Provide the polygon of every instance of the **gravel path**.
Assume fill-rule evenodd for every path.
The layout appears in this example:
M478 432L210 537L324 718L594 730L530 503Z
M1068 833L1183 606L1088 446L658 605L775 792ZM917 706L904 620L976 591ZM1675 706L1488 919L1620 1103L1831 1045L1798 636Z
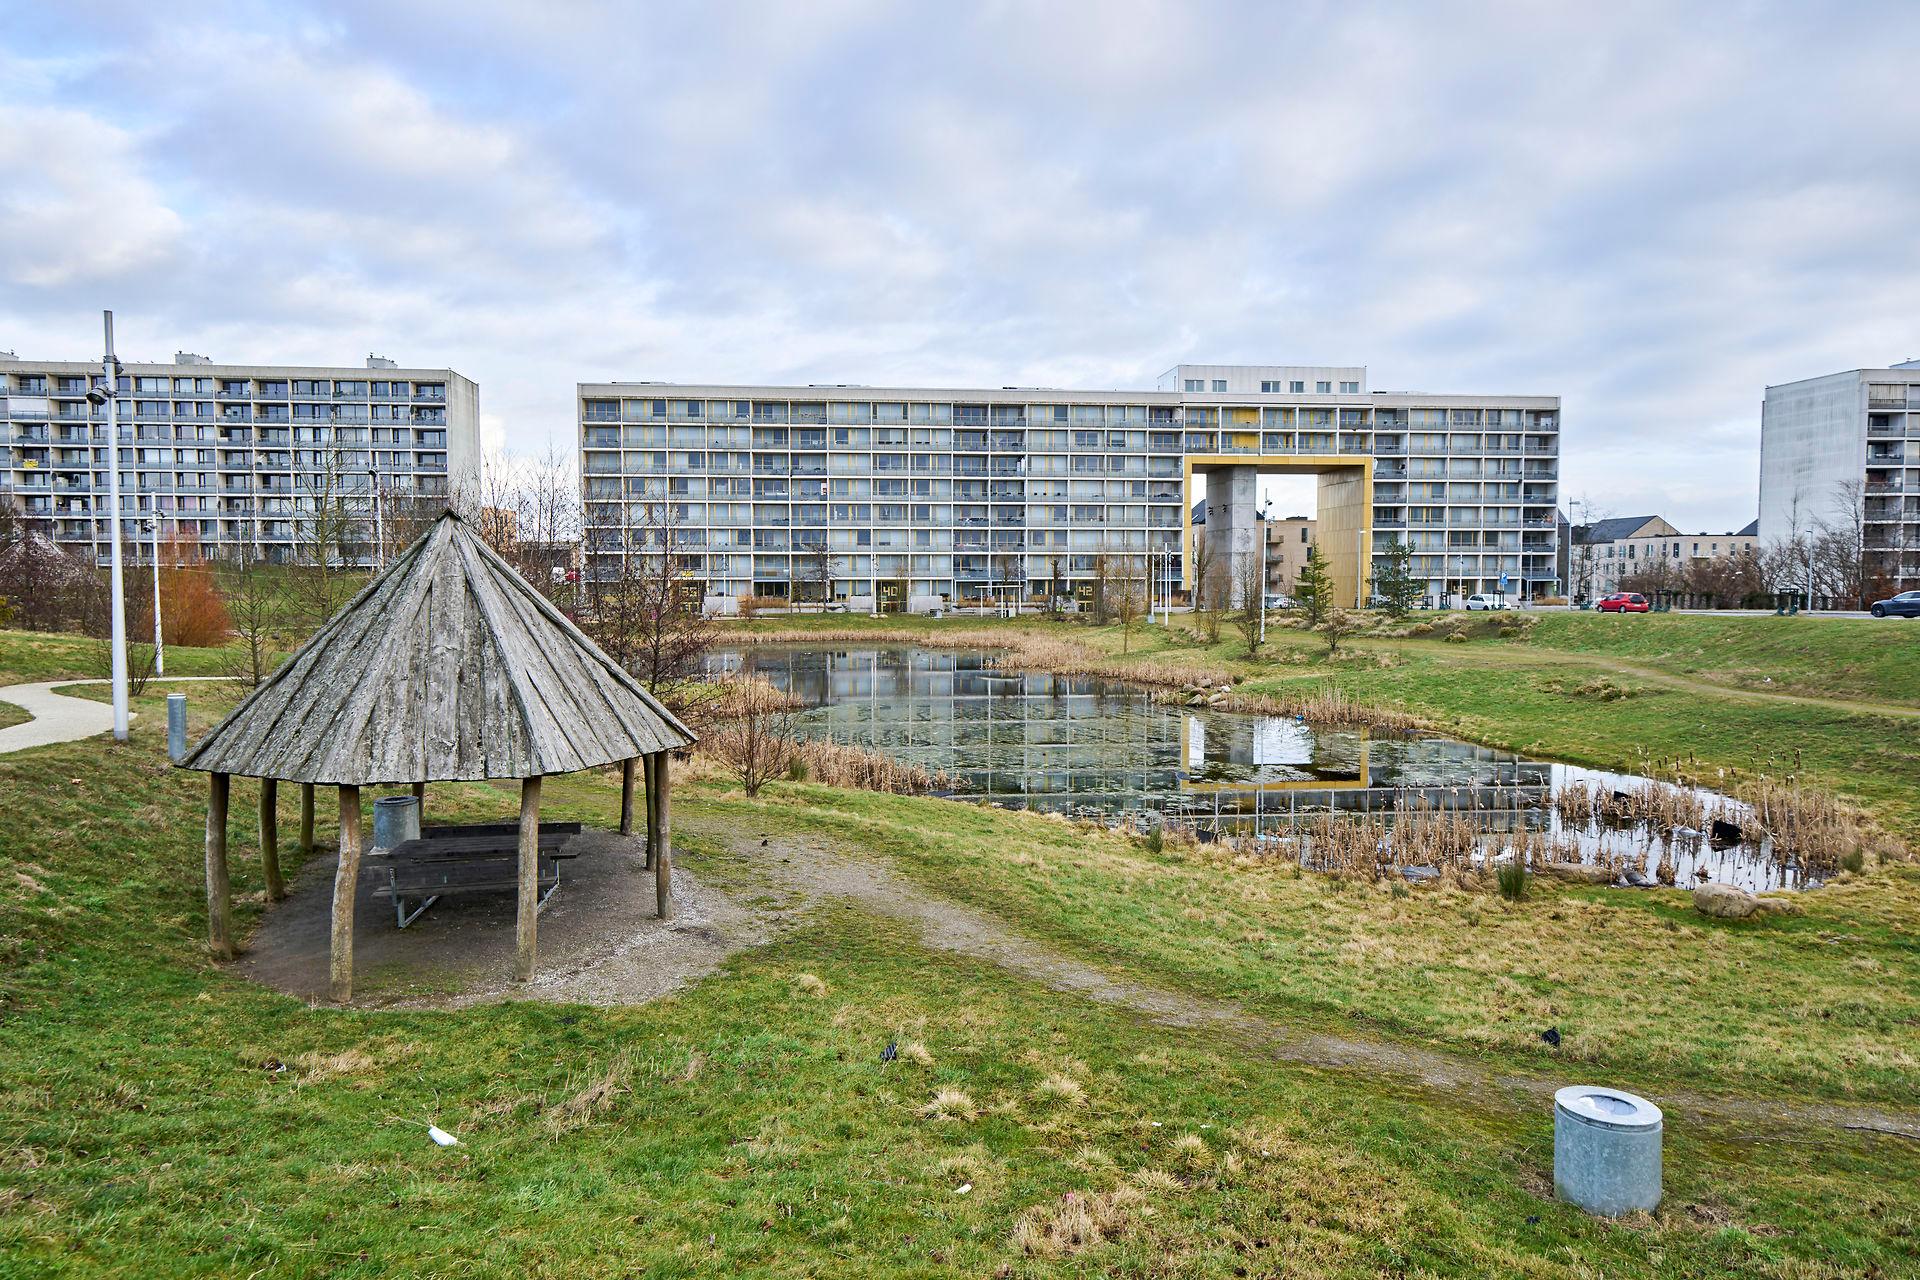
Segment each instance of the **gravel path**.
M0 730L0 755L35 747L74 741L106 733L113 727L111 704L59 694L56 689L84 685L106 685L110 681L98 679L64 679L0 687L0 700L26 709L34 719ZM153 677L148 683L225 680L231 677Z

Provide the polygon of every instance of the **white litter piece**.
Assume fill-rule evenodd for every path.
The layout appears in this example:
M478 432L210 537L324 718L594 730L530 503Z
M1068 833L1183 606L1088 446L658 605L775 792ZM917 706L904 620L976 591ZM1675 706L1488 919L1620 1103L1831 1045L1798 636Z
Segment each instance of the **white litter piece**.
M429 1125L428 1134L434 1143L443 1147L451 1147L459 1144L459 1140L454 1136L434 1125Z
M968 1194L972 1189L973 1184L969 1182L962 1185L956 1189L955 1194L962 1195Z

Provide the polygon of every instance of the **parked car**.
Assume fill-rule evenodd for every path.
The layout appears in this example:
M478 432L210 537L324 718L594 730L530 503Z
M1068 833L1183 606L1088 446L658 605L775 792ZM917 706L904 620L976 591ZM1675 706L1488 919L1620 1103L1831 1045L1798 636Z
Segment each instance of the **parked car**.
M1920 590L1901 593L1884 600L1874 602L1870 607L1870 612L1873 617L1878 618L1891 616L1911 618L1920 617Z
M1650 605L1646 598L1638 593L1618 592L1602 597L1597 604L1598 610L1602 612L1629 613L1644 613L1650 611Z
M1293 598L1284 593L1268 593L1264 599L1264 608L1269 611L1289 610L1297 606Z
M1473 594L1467 598L1465 608L1470 611L1504 610L1510 607L1503 597L1487 594Z

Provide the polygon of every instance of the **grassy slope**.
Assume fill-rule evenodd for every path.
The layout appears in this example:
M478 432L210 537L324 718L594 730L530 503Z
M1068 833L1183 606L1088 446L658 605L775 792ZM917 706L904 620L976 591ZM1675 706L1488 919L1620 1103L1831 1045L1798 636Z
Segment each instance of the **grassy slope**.
M1608 1276L1856 1275L1906 1249L1920 1199L1911 1150L1849 1137L1755 1149L1679 1129L1667 1139L1669 1206L1653 1220L1601 1224L1550 1200L1548 1124L1347 1076L1281 1067L1203 1035L1172 1033L921 950L891 925L834 911L677 998L625 1011L507 1005L450 1014L314 1010L220 974L200 951L200 780L163 767L157 734L137 727L132 744L74 743L0 761L0 797L34 804L41 822L0 827L0 1257L0 1275L526 1275L1234 1275L1283 1268L1304 1276L1559 1274L1572 1259ZM1117 1236L1068 1259L1026 1258L1011 1243L1022 1212L1127 1184L1148 1188ZM613 795L605 780L569 778L552 788L554 816L604 817ZM471 817L511 809L503 789L438 787L435 804ZM751 869L694 838L680 855L699 875L748 882ZM943 1086L970 1094L976 1119L931 1121L919 1110ZM243 923L258 914L257 863L241 838L235 862ZM879 1065L879 1048L896 1033L924 1041L933 1063ZM689 821L723 821L736 809L694 786L684 796ZM624 1082L596 1115L568 1104L610 1073ZM1047 1101L1035 1086L1054 1073L1073 1078L1085 1102ZM429 1119L462 1134L464 1146L442 1151L424 1139ZM971 809L903 804L902 823ZM828 983L824 999L794 985L803 971Z
M1806 895L1804 916L1749 922L1711 921L1693 912L1684 891L1635 893L1559 888L1537 879L1525 900L1513 904L1494 895L1350 885L1283 866L1225 862L1202 849L1151 854L1128 839L1029 816L949 803L781 785L757 805L737 795L707 794L698 811L720 817L712 829L831 837L841 846L891 861L929 889L1016 921L1023 931L1165 986L1232 1000L1287 1021L1388 1032L1542 1071L1571 1058L1656 1092L1663 1086L1730 1088L1909 1101L1920 1085L1920 869L1892 867ZM1538 1037L1550 1025L1564 1032L1562 1048L1550 1051Z
M1543 611L1526 639L1508 642L1510 647L1609 657L1729 686L1920 706L1920 629L1901 620L1871 621L1808 617L1722 617L1664 614L1626 617Z

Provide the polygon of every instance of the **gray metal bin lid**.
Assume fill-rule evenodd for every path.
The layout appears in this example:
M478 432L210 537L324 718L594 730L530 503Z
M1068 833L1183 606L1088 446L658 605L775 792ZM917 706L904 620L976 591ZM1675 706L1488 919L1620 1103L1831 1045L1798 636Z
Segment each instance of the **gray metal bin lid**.
M1623 1091L1602 1086L1583 1086L1563 1087L1555 1092L1555 1109L1573 1119L1595 1126L1626 1131L1647 1130L1662 1127L1663 1115L1659 1108L1644 1098Z

